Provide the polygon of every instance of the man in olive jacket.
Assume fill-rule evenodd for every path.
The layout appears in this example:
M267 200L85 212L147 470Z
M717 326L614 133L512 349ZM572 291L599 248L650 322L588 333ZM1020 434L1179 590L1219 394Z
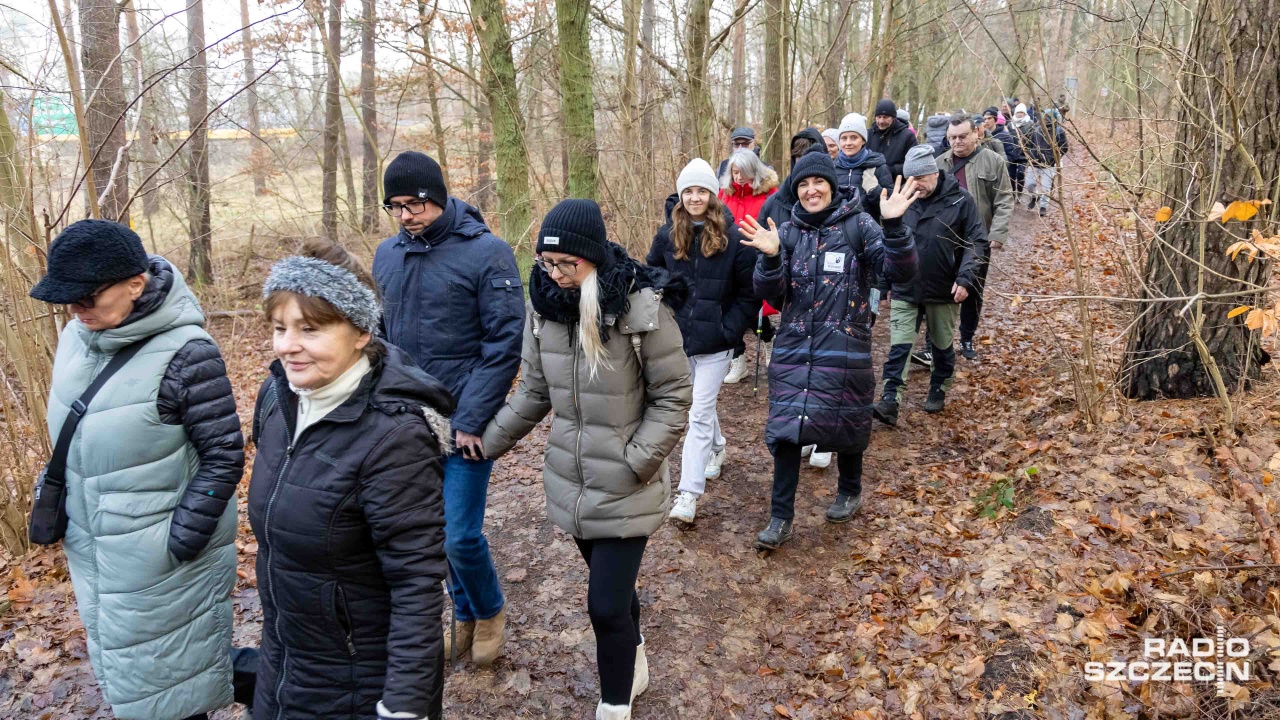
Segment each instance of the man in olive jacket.
M1014 200L1005 159L979 144L986 131L980 126L976 126L968 116L956 116L947 130L951 149L937 159L938 168L951 174L961 186L972 196L993 251L1003 247L1008 235L1008 224L1014 208ZM986 279L990 262L979 265L976 290L962 302L960 322L960 340L961 354L968 360L977 359L977 353L973 343L982 310Z

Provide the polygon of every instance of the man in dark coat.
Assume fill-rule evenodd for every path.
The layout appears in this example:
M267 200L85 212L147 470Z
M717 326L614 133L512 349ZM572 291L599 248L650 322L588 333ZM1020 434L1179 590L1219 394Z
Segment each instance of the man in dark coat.
M492 462L486 459L479 435L502 406L519 368L524 326L524 301L521 279L512 248L488 230L478 210L448 195L438 163L424 153L409 151L396 156L384 173L385 207L402 228L398 235L383 241L376 252L372 270L383 300L385 338L407 352L423 370L446 386L458 404L451 419L457 451L444 461L444 490L446 521L446 550L450 565L459 657L471 648L473 660L482 665L494 660L504 640L504 599L482 527Z
M781 182L777 192L770 196L761 209L758 221L767 226L767 220L771 219L779 226L791 219L791 211L797 200L791 189L790 175ZM810 151L826 153L825 141L817 128L808 127L791 136L790 156L793 169L800 158Z
M1046 216L1049 202L1048 196L1058 172L1061 160L1069 151L1069 143L1063 127L1051 114L1046 112L1041 117L1039 121L1033 121L1029 142L1025 143L1028 163L1027 176L1027 186L1031 195L1027 207L1034 210L1038 195L1040 217Z
M874 125L867 140L867 148L884 156L889 167L891 176L895 178L902 175L902 168L908 150L916 144L916 136L911 132L908 122L897 116L897 108L893 100L885 98L879 101L875 110Z
M988 259L987 233L971 195L961 187L953 176L939 169L930 147L920 146L909 152L903 175L917 180L925 196L907 210L902 222L911 230L919 260L913 279L893 283L892 287L890 349L883 373L882 399L874 408L875 417L890 425L896 425L899 405L906 382L908 358L917 335L920 315L926 319L933 356L929 395L923 408L930 413L940 412L945 407L945 393L950 388L955 364L953 341L961 304L970 294L979 291L980 265Z

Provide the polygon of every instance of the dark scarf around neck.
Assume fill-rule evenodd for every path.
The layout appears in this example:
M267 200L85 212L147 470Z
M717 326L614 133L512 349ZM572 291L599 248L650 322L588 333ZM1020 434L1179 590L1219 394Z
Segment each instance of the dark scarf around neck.
M836 163L838 168L846 170L851 170L860 168L865 160L869 151L865 144L864 147L853 156L848 156L842 151L837 154Z

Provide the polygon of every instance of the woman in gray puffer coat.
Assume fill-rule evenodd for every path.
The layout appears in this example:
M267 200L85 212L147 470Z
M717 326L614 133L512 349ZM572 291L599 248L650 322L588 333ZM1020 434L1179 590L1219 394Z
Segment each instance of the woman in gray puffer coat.
M596 720L630 720L632 700L647 687L648 679L635 585L648 536L661 527L670 506L668 457L685 427L692 394L689 367L673 308L682 302L688 286L658 269L643 267L608 239L599 207L591 200L569 199L557 204L542 221L537 247L538 259L530 279L531 309L525 331L520 384L482 436L487 458L504 454L550 412L555 412L543 466L548 518L573 537L589 567L588 611L595 634L602 698L596 709Z

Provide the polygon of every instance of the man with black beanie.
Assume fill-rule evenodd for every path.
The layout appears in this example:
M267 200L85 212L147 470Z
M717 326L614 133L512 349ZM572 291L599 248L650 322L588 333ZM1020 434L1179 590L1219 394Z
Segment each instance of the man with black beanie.
M504 637L505 602L482 527L492 462L486 458L480 435L502 406L519 368L524 326L524 299L520 275L512 248L488 229L478 209L448 195L439 163L424 153L406 150L391 161L384 172L384 209L401 227L400 233L380 243L373 261L373 274L383 301L383 337L409 353L423 370L447 386L458 404L451 421L457 451L444 462L445 550L451 567L450 585L457 622L456 647L446 633L446 653L455 650L459 657L470 650L477 665L490 665L500 652Z
M901 176L907 152L916 143L915 136L910 132L908 123L897 117L897 107L893 100L886 98L878 102L875 111L874 126L870 131L866 146L870 150L884 155L894 177Z

